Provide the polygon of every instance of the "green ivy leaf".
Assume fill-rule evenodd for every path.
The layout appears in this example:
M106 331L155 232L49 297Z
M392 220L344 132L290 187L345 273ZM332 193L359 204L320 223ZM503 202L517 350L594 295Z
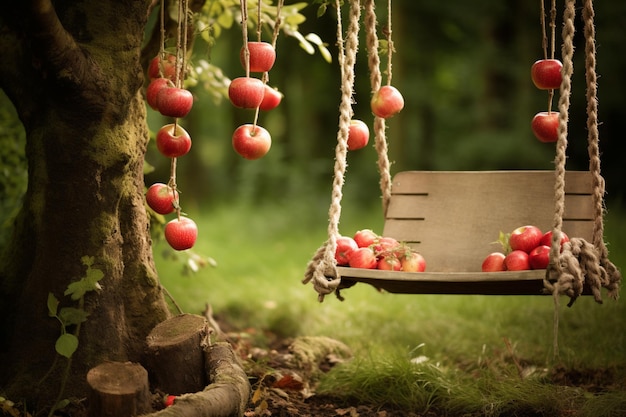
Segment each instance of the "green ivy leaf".
M70 295L73 300L78 300L82 298L86 292L90 290L89 285L85 279L79 279L81 280L70 283L64 293L64 295Z
M81 262L86 266L89 268L90 267L94 264L95 258L92 256L84 256L82 257L81 258Z
M73 300L78 300L82 298L86 292L90 291L101 290L102 288L98 282L100 280L104 277L104 273L99 269L95 268L91 268L94 258L86 256L81 259L87 267L86 276L77 281L70 283L63 295L70 295Z
M55 350L61 355L69 359L77 349L78 345L78 341L77 337L72 334L65 333L60 336L57 340L55 344Z
M59 303L59 300L51 293L49 293L48 296L47 303L48 313L50 317L54 317L57 315L57 311Z
M63 307L59 313L59 317L62 322L65 326L76 325L82 323L86 321L89 314L85 311L81 309L77 308L69 307Z

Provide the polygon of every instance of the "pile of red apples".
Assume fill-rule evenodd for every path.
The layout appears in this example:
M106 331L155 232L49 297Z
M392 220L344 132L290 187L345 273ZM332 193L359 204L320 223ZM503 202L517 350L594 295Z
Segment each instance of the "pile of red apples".
M424 257L404 242L400 242L391 237L380 236L370 229L364 229L356 232L353 237L347 236L338 236L335 257L338 266L346 266L354 268L375 269L393 271L418 272L425 272L426 264Z
M509 235L501 234L500 242L503 246L503 252L494 252L490 254L483 260L482 267L483 272L516 271L542 269L546 269L549 263L553 231L548 231L544 233L537 227L533 225L527 225L516 228ZM569 241L569 237L565 233L561 232L560 246Z

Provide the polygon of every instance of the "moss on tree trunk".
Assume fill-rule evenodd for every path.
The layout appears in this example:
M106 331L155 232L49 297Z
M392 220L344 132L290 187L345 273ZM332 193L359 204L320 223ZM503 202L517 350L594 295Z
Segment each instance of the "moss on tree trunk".
M56 10L48 0L35 0L7 6L0 11L0 24L6 28L0 43L7 55L7 62L0 64L0 85L12 100L26 129L29 183L22 210L16 220L12 243L3 254L0 270L0 353L4 361L0 371L0 390L11 398L37 400L35 407L51 406L57 397L67 360L55 353L55 342L61 333L59 322L48 315L47 300L50 292L60 301L59 307L79 307L78 302L63 294L69 284L85 276L86 268L80 259L84 256L94 257L93 267L102 271L101 290L88 292L84 298L84 309L89 315L80 328L78 349L72 357L68 381L63 398L82 397L86 394L86 372L104 360L138 361L143 351L145 337L155 325L169 316L152 258L149 224L143 201L143 161L148 141L145 106L141 92L143 81L139 55L149 6L147 2L126 1L110 2L55 2ZM77 328L69 325L68 333Z

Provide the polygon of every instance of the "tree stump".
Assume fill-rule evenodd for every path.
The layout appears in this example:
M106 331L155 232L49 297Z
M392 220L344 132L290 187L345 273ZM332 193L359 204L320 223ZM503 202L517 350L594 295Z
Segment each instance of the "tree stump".
M147 371L139 364L128 362L105 362L91 369L87 375L87 382L89 386L89 417L127 417L141 415L151 410L151 398Z
M207 344L207 339L209 330L206 318L198 315L183 314L167 320L157 325L150 333L147 338L147 351L146 364L150 371L151 383L154 388L171 395L179 395L203 390L209 381L205 372L204 349Z

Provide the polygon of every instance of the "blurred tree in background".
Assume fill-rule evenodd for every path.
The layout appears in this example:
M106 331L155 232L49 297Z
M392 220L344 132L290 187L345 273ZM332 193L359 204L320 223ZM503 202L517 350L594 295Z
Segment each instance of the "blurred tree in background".
M396 50L393 63L393 82L405 95L406 108L387 123L393 172L408 169L552 169L554 145L538 143L529 128L532 115L547 108L546 94L533 87L529 74L531 64L542 56L539 2L496 2L481 0L472 3L415 1L393 2L393 34ZM305 54L296 38L281 36L277 42L278 56L270 75L270 83L285 94L282 104L271 112L261 114L260 122L272 132L273 144L270 153L263 159L251 162L242 159L232 151L230 137L235 127L249 119L247 111L234 108L211 87L206 91L201 83L195 87L196 104L184 123L194 139L194 151L179 163L180 184L188 203L210 204L228 201L254 201L317 197L323 211L332 176L340 96L339 68L335 58L329 65L317 54ZM603 2L596 6L601 150L609 200L622 203L624 198L623 178L624 170L619 160L619 141L624 125L622 98L626 60L623 50L621 21L626 17L626 5L619 2ZM4 97L0 103L2 111L0 192L2 196L2 223L12 213L25 186L19 127ZM578 18L572 101L568 169L585 169L587 165L582 21ZM350 155L345 197L374 202L378 196L376 154L371 146ZM243 75L238 56L242 35L237 29L223 31L215 44L196 42L195 59L204 59L222 70L225 77L232 78ZM301 33L317 33L336 58L336 15L332 6L320 17L316 16L318 4L312 4L301 11L308 19L301 24ZM355 115L371 124L369 80L363 35L356 70ZM157 169L146 177L147 185L166 176L170 166L152 147L146 160ZM160 115L149 110L150 125L155 131L161 124ZM557 6L557 47L560 43L561 0ZM378 6L380 27L386 22L385 4Z

